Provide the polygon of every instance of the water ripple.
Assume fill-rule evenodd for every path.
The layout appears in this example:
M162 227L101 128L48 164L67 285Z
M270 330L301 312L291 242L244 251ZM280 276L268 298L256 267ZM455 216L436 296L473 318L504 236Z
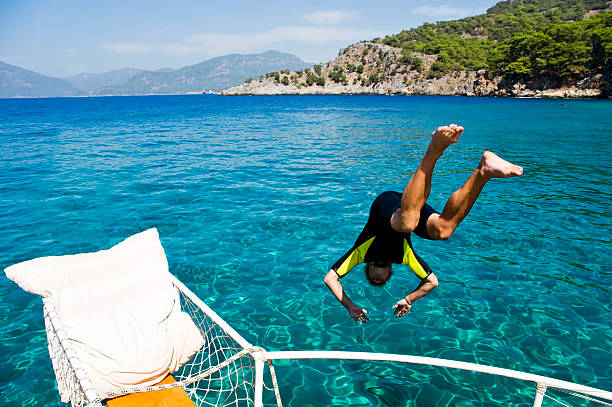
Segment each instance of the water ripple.
M605 137L612 108L608 101L557 101L420 97L317 97L223 98L193 96L24 100L0 100L0 206L2 267L35 257L97 250L111 246L127 236L150 227L158 227L172 271L250 342L274 350L330 349L413 354L487 364L542 374L608 389L612 388L612 342L610 288L612 281L610 239L612 228L610 143ZM475 167L486 148L525 167L525 175L519 179L490 181L467 219L448 242L414 240L415 248L440 277L441 285L402 319L393 319L392 304L418 284L410 272L401 266L384 290L364 285L361 268L342 281L354 301L370 310L371 322L365 327L354 323L321 282L330 265L350 247L364 223L373 197L386 189L402 190L417 165L434 127L449 122L461 123L467 128L459 144L451 148L437 164L429 203L439 210ZM530 403L534 389L507 379L427 367L352 361L278 362L281 392L288 406L348 405L513 405ZM7 279L0 279L0 338L4 351L0 356L0 398L10 405L57 405L58 399L44 338L40 300L23 292Z

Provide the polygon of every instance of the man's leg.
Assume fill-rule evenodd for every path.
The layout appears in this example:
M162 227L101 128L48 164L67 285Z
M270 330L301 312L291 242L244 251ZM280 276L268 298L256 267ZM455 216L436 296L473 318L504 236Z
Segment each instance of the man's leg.
M424 156L419 166L404 189L401 202L401 207L393 215L391 219L391 225L395 230L408 233L413 231L418 225L421 209L427 200L430 193L432 175L435 164L447 147L456 142L463 131L463 127L452 124L449 126L442 126L435 130L432 135L432 139Z
M437 214L433 214L428 218L426 226L428 234L433 238L443 240L449 238L462 220L466 217L479 195L487 181L493 178L505 178L519 176L523 173L523 168L502 159L498 156L488 151L483 154L479 165L470 176L461 188L454 192L447 202L441 215Z

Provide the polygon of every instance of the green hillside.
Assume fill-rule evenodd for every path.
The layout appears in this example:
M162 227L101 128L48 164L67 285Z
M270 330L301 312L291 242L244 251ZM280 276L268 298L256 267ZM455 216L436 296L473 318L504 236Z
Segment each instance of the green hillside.
M609 75L611 66L612 44L612 14L609 10L609 2L600 0L511 0L501 2L492 7L484 14L458 20L427 24L377 41L402 48L403 56L400 61L419 70L422 63L414 52L438 56L429 73L428 77L439 77L451 71L486 69L491 75L501 75L508 79L530 80L545 76L561 84L584 78L587 74L602 73Z

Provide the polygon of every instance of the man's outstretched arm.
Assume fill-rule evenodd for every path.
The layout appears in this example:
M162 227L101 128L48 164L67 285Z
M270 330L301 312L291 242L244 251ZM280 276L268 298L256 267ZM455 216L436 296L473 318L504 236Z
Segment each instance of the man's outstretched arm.
M398 318L407 314L410 310L413 303L417 300L423 297L436 287L437 287L439 282L435 274L431 273L425 278L420 282L416 289L405 297L398 301L394 307L394 313Z
M336 298L348 311L351 317L357 321L366 323L370 320L367 315L367 310L356 305L352 302L346 294L339 280L338 274L332 268L326 275L324 281L327 286Z

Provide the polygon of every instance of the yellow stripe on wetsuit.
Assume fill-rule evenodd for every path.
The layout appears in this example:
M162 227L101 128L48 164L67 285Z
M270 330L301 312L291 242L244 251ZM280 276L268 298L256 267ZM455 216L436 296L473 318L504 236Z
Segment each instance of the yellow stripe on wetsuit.
M422 279L427 277L428 273L422 266L417 259L412 249L408 243L406 239L404 239L404 256L402 264L408 265L415 275L416 275Z
M338 276L342 276L349 272L352 268L358 264L363 263L366 254L375 237L372 237L357 247L349 256L340 266L336 271Z

